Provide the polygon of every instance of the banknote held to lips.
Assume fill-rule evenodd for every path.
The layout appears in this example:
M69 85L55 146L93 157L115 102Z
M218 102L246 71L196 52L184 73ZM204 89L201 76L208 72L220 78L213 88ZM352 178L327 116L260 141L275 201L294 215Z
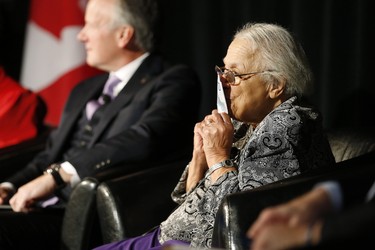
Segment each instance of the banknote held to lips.
M228 109L227 105L223 88L222 84L220 80L220 78L218 75L217 80L217 109L219 113L226 112L224 113L228 113Z

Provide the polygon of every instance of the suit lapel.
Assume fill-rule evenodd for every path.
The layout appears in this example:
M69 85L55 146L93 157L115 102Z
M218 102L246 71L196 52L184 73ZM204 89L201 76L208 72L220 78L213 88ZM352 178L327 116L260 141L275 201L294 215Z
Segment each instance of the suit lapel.
M86 84L80 92L80 96L70 99L67 107L61 119L62 121L59 127L60 132L58 134L60 138L55 141L60 145L56 145L52 158L55 158L59 153L66 141L69 137L70 132L75 128L75 125L80 117L84 109L87 102L92 99L99 95L103 88L105 82L108 77L108 74L104 74L95 78L88 80L88 83L83 82L79 84Z
M149 55L134 74L129 81L121 91L117 97L109 104L106 111L97 126L96 132L91 140L90 145L91 146L95 143L109 125L110 123L124 107L130 104L133 98L143 86L153 79L156 75L160 74L162 67L162 63L161 58Z

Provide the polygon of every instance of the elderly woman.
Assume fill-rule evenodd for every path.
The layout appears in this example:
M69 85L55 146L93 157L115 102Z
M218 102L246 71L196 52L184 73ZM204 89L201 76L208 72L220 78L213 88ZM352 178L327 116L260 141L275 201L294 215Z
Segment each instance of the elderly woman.
M308 107L301 106L299 99L311 83L312 77L303 49L292 37L288 31L278 25L259 23L248 23L236 33L224 59L224 67L215 67L224 89L229 114L215 110L202 121L195 126L194 135L194 148L192 158L171 196L180 205L158 228L146 235L102 246L96 249L160 249L161 245L172 244L185 244L194 247L210 248L215 215L224 196L232 193L254 188L299 174L310 169L330 166L334 161L328 142L322 131L321 119L319 113Z

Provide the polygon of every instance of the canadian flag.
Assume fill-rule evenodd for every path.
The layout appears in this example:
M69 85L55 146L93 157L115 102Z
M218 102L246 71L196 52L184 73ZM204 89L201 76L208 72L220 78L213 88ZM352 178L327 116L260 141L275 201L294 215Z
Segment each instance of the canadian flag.
M23 60L21 74L21 83L27 88L37 93L43 98L47 105L48 109L45 121L46 124L56 126L59 122L62 111L68 96L73 87L79 82L84 79L99 73L100 71L90 67L85 62L85 50L83 45L78 41L76 37L84 23L84 13L85 5L87 0L32 0L30 3L30 15L27 29Z

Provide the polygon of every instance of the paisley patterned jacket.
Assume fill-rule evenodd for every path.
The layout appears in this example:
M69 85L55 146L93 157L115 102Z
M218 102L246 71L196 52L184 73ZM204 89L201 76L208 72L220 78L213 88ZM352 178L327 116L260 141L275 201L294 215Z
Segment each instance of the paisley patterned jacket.
M209 178L202 179L190 193L185 193L185 187L188 170L188 165L183 173L180 180L172 194L173 200L181 205L160 225L160 232L159 239L160 243L173 239L190 242L191 246L207 248L211 247L211 241L216 212L224 196L232 193L251 189L299 174L310 169L328 167L335 162L327 139L323 132L320 115L311 108L299 106L297 97L292 97L270 112L254 130L250 126L234 121L235 131L234 154L232 158L236 162L238 167L237 171L228 172L219 178L215 183L211 183Z

